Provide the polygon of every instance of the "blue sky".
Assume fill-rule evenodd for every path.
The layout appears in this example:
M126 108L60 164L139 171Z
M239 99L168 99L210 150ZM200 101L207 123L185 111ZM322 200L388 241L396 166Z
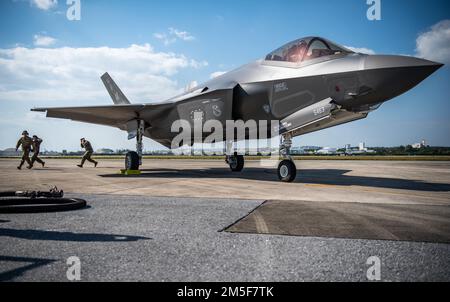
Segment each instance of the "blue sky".
M420 56L450 64L449 52L450 42L450 1L382 0L381 21L369 21L366 16L368 6L365 0L322 1L155 1L81 0L81 21L69 21L66 17L67 4L65 0L2 0L0 4L0 78L0 150L12 146L24 128L45 138L44 148L58 150L77 150L79 137L86 136L94 143L94 147L134 148L134 141L127 141L125 133L115 129L67 121L45 119L28 111L33 106L62 106L107 105L111 102L98 77L108 70L132 102L146 102L159 101L182 91L191 81L202 82L208 80L213 73L227 71L259 58L288 41L304 36L319 35L343 45L364 49L380 54L400 54ZM361 141L370 146L390 146L415 143L424 138L432 145L450 146L450 69L446 66L409 92L387 103L364 120L295 138L295 145L343 146L348 143L355 145ZM146 149L160 148L156 143L146 140Z

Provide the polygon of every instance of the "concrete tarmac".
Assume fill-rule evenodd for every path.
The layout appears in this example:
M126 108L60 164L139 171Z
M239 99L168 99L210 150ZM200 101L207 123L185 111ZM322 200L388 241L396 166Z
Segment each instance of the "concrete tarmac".
M275 169L265 167L258 161L247 161L243 173L232 173L223 160L144 160L142 175L136 176L123 176L118 173L123 167L123 160L101 160L98 168L94 169L90 163L86 163L85 168L81 169L75 166L80 160L65 159L61 160L47 160L47 168L36 168L30 171L16 169L18 161L7 159L0 159L0 190L15 190L32 189L45 190L55 185L67 192L75 193L184 197L227 198L269 200L289 200L374 203L419 204L431 204L450 205L450 162L348 161L297 161L298 174L295 183L282 183L278 181Z
M299 173L295 183L287 184L279 182L273 169L261 166L258 161L248 161L243 173L232 173L222 161L184 160L144 160L143 175L127 177L117 174L124 163L120 160L100 160L100 168L77 168L77 160L47 160L47 168L17 171L15 160L0 159L0 190L46 190L55 184L64 190L68 196L86 198L90 207L83 210L61 213L0 215L0 281L66 281L67 259L71 256L79 256L81 263L81 280L206 281L367 281L368 257L377 256L381 261L381 281L450 281L450 247L448 243L448 208L450 204L450 162L346 161L302 161L297 163ZM251 232L235 233L229 231L250 217L259 223ZM377 235L395 235L411 233L411 227L418 227L431 233L421 233L421 238L382 238ZM359 213L359 218L348 221L339 216L334 220L327 217L331 212ZM252 216L271 203L277 207L256 217ZM298 217L305 213L305 205L314 215L299 222ZM367 236L349 236L362 225ZM325 228L331 221L338 221L341 229ZM305 234L287 234L293 229L308 230ZM300 215L285 215L289 208ZM395 229L396 220L402 223L401 229ZM314 230L327 230L326 234ZM276 232L277 227L286 232Z

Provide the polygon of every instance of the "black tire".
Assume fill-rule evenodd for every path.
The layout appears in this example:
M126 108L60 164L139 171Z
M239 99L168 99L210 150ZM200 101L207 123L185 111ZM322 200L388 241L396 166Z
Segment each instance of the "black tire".
M244 166L244 156L242 155L234 155L233 154L231 163L229 164L231 171L236 172L240 172L243 170Z
M139 170L139 155L136 153L138 152L131 151L127 153L125 159L125 169L128 170Z
M295 180L297 171L296 167L293 161L289 160L285 160L281 161L278 167L277 172L279 180L285 182L291 182Z

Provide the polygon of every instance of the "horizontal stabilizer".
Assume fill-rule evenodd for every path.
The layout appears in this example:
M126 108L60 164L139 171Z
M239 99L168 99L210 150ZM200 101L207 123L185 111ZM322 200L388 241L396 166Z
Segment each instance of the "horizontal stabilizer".
M118 105L100 106L78 107L47 108L33 108L32 111L47 112L47 117L67 119L84 122L123 128L126 123L130 120L137 118L139 112L145 108L145 105L141 104L137 104L135 105Z

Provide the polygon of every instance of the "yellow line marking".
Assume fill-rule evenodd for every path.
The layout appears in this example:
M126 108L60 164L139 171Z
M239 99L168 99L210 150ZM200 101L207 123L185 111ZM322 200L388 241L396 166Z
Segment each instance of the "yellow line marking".
M257 232L260 233L268 234L269 233L269 229L263 217L260 213L254 211L253 216L255 220Z
M339 187L338 185L322 184L305 184L305 186L318 187L334 187L338 188Z

